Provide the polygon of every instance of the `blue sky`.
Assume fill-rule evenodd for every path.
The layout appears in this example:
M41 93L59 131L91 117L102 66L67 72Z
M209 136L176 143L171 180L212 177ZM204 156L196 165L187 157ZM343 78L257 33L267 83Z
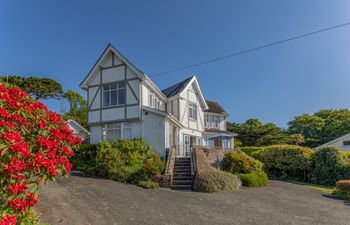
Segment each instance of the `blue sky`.
M72 89L86 95L78 86L95 62L107 44L111 43L139 68L151 77L160 88L164 88L193 74L197 75L206 99L218 100L230 115L229 121L242 122L249 118L257 118L265 122L274 122L283 127L295 116L304 113L310 113L326 108L350 108L350 26L345 27L211 64L152 78L152 74L213 58L331 26L350 21L350 0L322 1L316 0L270 1L248 0L234 1L230 0L212 1L113 1L73 1L69 0L53 1L30 1L2 0L0 4L0 74L13 74L27 76L44 76L52 78L60 82L65 90ZM57 101L46 102L52 110L58 111L62 103Z

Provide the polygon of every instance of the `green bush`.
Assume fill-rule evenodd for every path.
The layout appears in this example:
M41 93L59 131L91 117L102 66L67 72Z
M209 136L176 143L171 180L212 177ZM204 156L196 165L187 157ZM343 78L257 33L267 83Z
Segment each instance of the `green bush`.
M241 174L240 177L241 180L243 185L245 186L252 187L263 186L267 185L269 181L266 173L262 171L258 172L256 172L245 174Z
M258 171L261 171L262 167L262 163L258 161L241 151L235 151L233 152L226 152L223 161L223 170L236 174L243 173L250 173Z
M137 186L147 189L155 189L160 188L159 184L155 182L154 182L151 180L140 180L137 184Z
M137 184L141 180L149 179L153 175L157 175L161 174L165 167L165 162L161 158L160 153L152 152L150 148L144 140L139 139L137 140L122 140L111 143L104 141L99 142L97 145L84 145L84 146L75 157L74 162L79 169L89 174L95 175L114 180L124 182Z
M350 180L340 180L336 182L336 189L334 193L337 196L342 199L350 199Z
M263 150L255 152L255 157L262 161L264 164L264 169L268 172L269 176L280 178L296 179L301 180L307 181L309 179L312 168L313 161L312 158L313 150L309 148L297 146L289 145L276 145L272 146L268 146Z
M239 149L248 155L252 157L254 156L252 154L255 152L263 150L265 147L260 147L251 146L247 147L240 147Z
M342 169L342 156L341 152L338 148L329 146L330 147L323 147L318 150L314 153L313 158L314 167L311 176L311 180L312 182L324 185L334 185L337 180L341 177Z
M200 148L195 148L194 152L196 160L196 167L197 173L194 180L193 189L194 191L211 193L212 192L224 192L232 191L236 189L240 186L240 180L237 176L230 173L221 171L211 166L206 157L204 152Z
M228 192L232 191L236 189L240 186L240 181L238 177L230 173L225 172L217 170L207 170L209 171L205 171L197 172L193 188L195 191L202 192L210 193L217 192Z

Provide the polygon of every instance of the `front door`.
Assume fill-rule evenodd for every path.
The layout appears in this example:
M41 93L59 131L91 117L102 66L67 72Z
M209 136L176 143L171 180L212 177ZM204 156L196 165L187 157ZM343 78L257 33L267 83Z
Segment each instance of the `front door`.
M182 157L189 156L190 156L191 148L191 143L190 136L188 135L184 135L184 140L183 151L181 151L181 155Z

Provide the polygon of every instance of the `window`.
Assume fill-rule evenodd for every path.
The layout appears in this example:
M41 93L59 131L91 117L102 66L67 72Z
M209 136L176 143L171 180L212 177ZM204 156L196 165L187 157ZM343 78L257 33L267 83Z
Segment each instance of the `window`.
M200 146L202 146L202 138L200 137L196 137L195 144L195 145Z
M121 105L125 104L125 84L123 83L118 83L120 84L116 84L105 86L103 88L103 106L106 107L112 106Z
M205 118L205 126L208 128L220 128L220 116L210 115L206 115Z
M343 141L343 145L345 146L349 146L350 145L350 141L348 139L347 141Z
M214 116L214 126L215 128L219 128L220 119L219 116Z
M127 122L122 122L124 123L113 123L105 124L104 127L103 135L103 139L108 141L111 142L115 140L126 139L130 139L131 137L131 123Z
M149 106L153 108L160 109L161 102L156 96L153 92L149 92Z
M189 108L188 115L189 119L196 120L197 120L197 106L195 104L191 103L189 103Z

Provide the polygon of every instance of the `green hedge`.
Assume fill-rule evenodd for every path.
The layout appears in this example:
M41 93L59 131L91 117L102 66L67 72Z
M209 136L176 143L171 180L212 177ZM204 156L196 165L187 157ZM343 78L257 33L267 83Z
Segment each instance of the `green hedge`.
M151 180L147 180L149 179L145 180L140 180L137 184L137 186L147 189L155 189L160 188L159 184Z
M250 156L253 156L253 153L259 151L263 150L265 147L259 147L251 146L249 147L240 147L239 149L245 153Z
M84 172L94 175L118 181L137 184L141 180L147 180L153 175L158 175L162 173L165 167L165 163L161 158L159 153L151 152L150 148L145 141L141 139L135 140L122 140L111 143L104 141L102 141L96 145L83 145L75 155L74 162L77 167Z
M240 177L241 181L242 179L242 183L244 186L255 187L260 186L264 186L268 184L269 180L268 181L268 177L266 173L262 171L258 172L256 172L245 174L241 174Z
M241 184L240 180L237 176L230 173L221 171L211 166L208 161L203 150L199 148L195 148L194 152L196 159L196 168L197 172L195 178L193 186L194 191L211 193L212 192L225 192L232 191L238 188Z
M249 156L243 152L241 151L236 151L232 152L226 152L223 161L223 170L236 174L245 173L250 173L258 171L261 171L262 167L262 163Z
M313 156L313 161L314 165L313 170L311 176L311 180L312 182L324 185L334 185L341 176L342 170L342 156L341 152L338 148L334 147L322 147L315 152Z
M275 145L273 146L269 146L262 150L254 153L256 158L263 162L264 168L270 176L278 178L282 178L295 179L307 181L309 180L311 171L312 171L313 161L312 156L314 152L312 149L304 147L289 145Z

